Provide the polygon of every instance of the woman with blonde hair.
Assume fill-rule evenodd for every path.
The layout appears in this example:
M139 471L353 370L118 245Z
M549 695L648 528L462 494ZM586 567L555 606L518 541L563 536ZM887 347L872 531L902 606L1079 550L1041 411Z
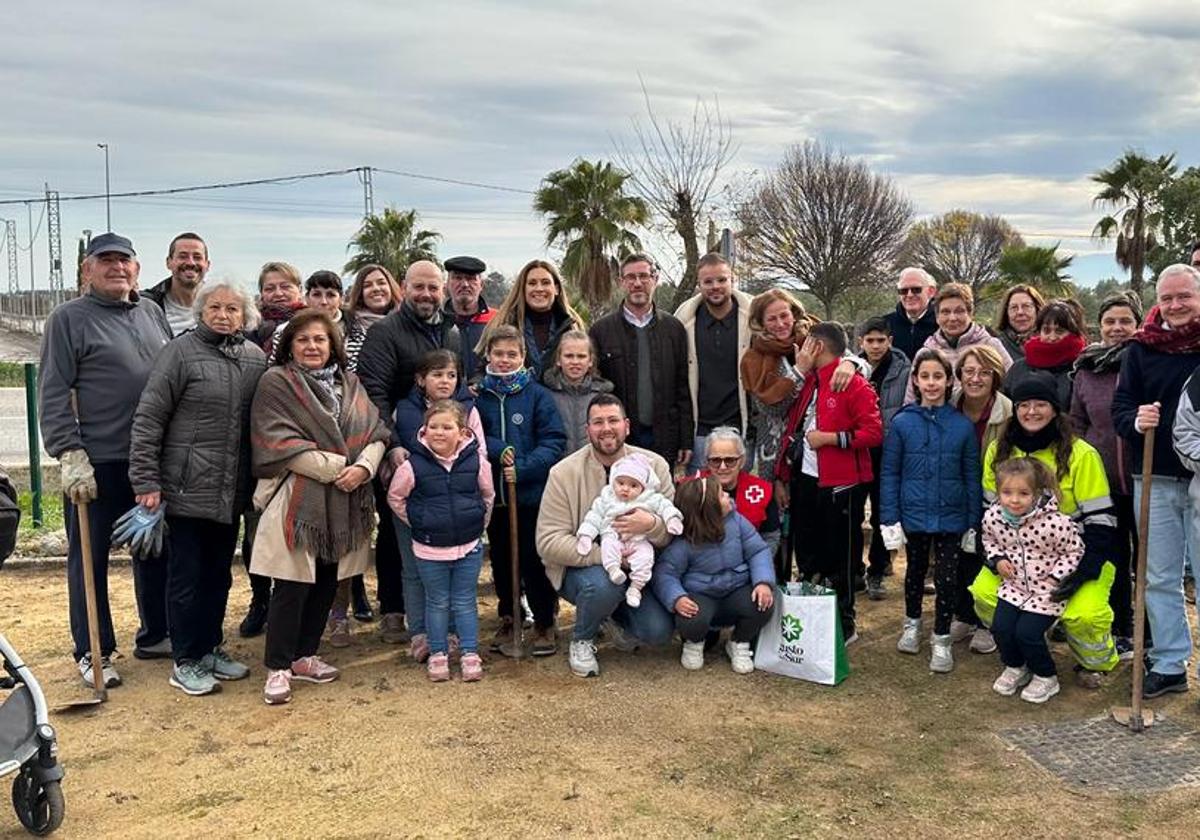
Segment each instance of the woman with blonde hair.
M563 334L571 330L586 331L587 326L583 318L572 307L567 297L560 271L551 261L535 259L528 262L515 277L512 287L485 329L474 352L482 358L495 330L502 325L514 326L523 335L525 347L525 367L529 369L536 381L541 381L546 368L553 363L558 344Z

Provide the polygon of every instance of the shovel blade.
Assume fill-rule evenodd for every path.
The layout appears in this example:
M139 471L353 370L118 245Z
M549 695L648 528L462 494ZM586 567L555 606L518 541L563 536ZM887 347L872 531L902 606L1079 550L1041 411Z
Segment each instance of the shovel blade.
M1110 713L1113 720L1119 724L1134 731L1139 731L1153 725L1156 719L1154 710L1146 708L1141 709L1141 719L1139 720L1132 707L1113 707Z

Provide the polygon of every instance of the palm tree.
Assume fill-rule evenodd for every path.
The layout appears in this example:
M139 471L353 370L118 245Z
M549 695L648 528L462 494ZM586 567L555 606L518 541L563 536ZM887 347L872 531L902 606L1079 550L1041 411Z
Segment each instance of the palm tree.
M999 295L1013 284L1022 283L1034 286L1048 298L1066 298L1074 296L1074 289L1069 277L1064 271L1074 260L1070 255L1060 257L1057 252L1058 242L1053 246L1012 246L1004 249L997 265L1000 280L988 285L984 296Z
M1157 244L1156 233L1162 223L1159 191L1175 173L1174 153L1150 159L1129 148L1113 165L1094 174L1090 179L1102 187L1093 200L1094 204L1112 207L1115 212L1100 219L1093 230L1093 236L1104 240L1117 233L1115 257L1119 265L1130 271L1130 286L1137 294L1141 294L1147 255Z
M650 209L642 198L625 194L625 186L631 175L606 162L578 159L568 168L554 171L545 176L532 204L535 211L547 217L546 246L561 244L565 251L561 268L566 278L576 286L592 312L598 312L608 304L619 256L642 249L640 241L630 228L647 224Z
M441 234L430 230L417 229L418 215L416 210L399 211L393 207L386 207L382 214L369 215L346 248L355 252L345 265L345 272L356 272L366 265L374 263L386 267L400 282L410 264L419 260L436 261L436 240L441 239Z

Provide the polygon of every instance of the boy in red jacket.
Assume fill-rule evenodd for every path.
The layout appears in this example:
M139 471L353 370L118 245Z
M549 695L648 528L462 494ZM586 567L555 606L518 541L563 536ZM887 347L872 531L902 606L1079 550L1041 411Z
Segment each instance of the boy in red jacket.
M862 375L855 375L844 391L834 392L830 381L848 343L844 331L834 323L822 323L814 326L796 356L796 368L804 377L800 393L790 409L776 467L779 499L789 501L791 535L800 577L818 578L836 591L846 643L856 639L853 575L863 556L862 521L855 522L853 512L860 509L873 475L869 449L882 445L882 423L876 392Z

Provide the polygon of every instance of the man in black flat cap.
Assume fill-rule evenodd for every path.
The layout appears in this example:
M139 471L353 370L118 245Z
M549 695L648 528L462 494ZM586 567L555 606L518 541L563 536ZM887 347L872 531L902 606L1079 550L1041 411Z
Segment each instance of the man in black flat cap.
M483 277L486 266L482 260L471 256L456 256L445 261L444 266L447 273L447 292L446 315L454 319L462 337L461 352L465 381L469 381L475 372L479 360L474 351L484 329L495 313L487 304L482 295Z
M46 450L61 462L63 492L67 499L69 615L75 658L85 683L91 685L93 664L100 666L107 686L121 683L110 657L117 647L107 595L109 544L115 520L136 504L128 475L131 424L139 398L158 353L173 335L162 309L135 291L140 268L130 239L107 232L90 240L82 267L85 292L57 307L46 320L39 373L40 424ZM166 617L166 565L152 559L133 563L136 599L141 623L134 652L140 659L171 656ZM92 663L87 625L78 506L88 502L92 558L95 569L102 663Z

